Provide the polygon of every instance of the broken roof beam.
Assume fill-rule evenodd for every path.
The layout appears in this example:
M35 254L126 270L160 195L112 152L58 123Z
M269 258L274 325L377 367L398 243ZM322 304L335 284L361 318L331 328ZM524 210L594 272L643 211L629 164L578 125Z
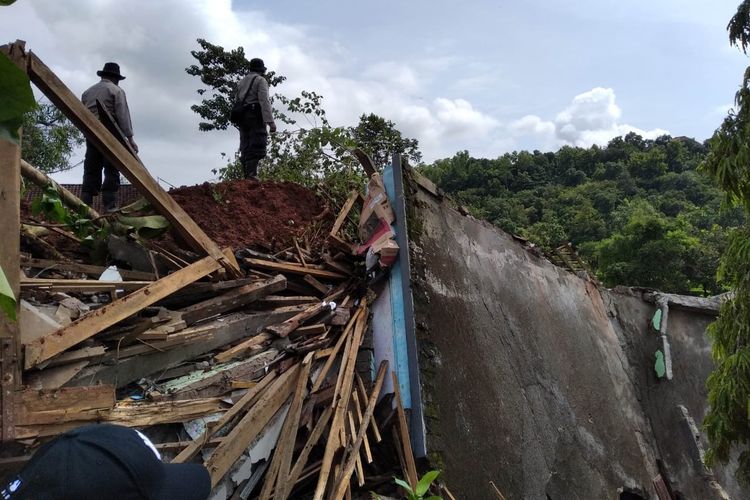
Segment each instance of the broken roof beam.
M147 170L111 133L104 125L32 51L25 53L25 68L31 80L60 111L81 130L84 135L105 157L114 166L130 181L158 212L169 220L174 228L190 247L203 254L209 255L221 263L231 275L239 277L241 273L238 265L232 254L226 255L219 248L184 210L158 183ZM16 42L9 47L12 51L20 42Z

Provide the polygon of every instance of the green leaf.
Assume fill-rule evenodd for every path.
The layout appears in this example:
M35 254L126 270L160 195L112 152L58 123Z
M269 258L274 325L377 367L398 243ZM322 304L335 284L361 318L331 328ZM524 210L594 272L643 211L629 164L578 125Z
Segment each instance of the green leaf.
M655 365L654 367L658 378L662 379L665 375L666 371L664 359L664 354L660 351L656 351L655 356Z
M144 198L140 198L127 206L119 208L119 212L126 214L137 212L145 210L150 207L150 203Z
M12 321L16 321L16 299L4 272L0 266L0 308Z
M135 229L139 236L146 238L152 238L161 234L170 227L167 219L159 215L144 216L136 217L118 215L116 220L120 223L131 228Z
M0 52L0 137L18 144L18 129L22 123L24 114L36 106L28 76L19 68L4 54Z
M413 496L414 492L409 484L405 481L398 478L394 478L395 483L404 489L410 494Z
M423 476L419 481L416 487L416 494L419 496L423 496L428 490L432 482L439 476L440 472L441 471L433 470L424 474Z
M657 309L652 319L652 325L654 330L659 331L661 323L662 313L661 309Z
M17 0L0 0L0 6L8 6L14 3Z

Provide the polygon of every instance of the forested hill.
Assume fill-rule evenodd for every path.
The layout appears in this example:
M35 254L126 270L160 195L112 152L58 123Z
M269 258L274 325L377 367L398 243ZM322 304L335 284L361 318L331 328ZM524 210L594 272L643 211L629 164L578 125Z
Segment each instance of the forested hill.
M475 216L488 220L509 232L522 235L548 250L569 240L607 286L622 285L651 287L670 292L701 294L719 293L723 289L715 279L719 258L726 245L728 232L743 222L742 210L735 208L722 210L722 196L712 180L697 169L707 153L706 146L690 138L664 136L652 141L632 133L614 139L605 147L578 148L565 146L556 152L523 151L505 154L497 159L472 158L466 151L419 169L456 200L470 209Z

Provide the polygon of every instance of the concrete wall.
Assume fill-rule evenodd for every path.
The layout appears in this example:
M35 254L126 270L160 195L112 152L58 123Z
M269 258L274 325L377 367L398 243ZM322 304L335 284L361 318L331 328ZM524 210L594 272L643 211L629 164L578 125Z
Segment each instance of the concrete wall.
M686 463L685 440L672 435L675 403L685 401L699 423L702 416L702 381L710 367L705 341L691 351L691 357L678 359L674 369L683 382L667 386L651 379L654 342L643 333L654 308L635 297L625 297L618 315L629 319L621 324L616 320L618 299L613 293L603 297L597 287L531 253L502 231L459 213L411 182L407 186L411 268L428 450L433 466L440 468L456 498L495 498L488 482L493 481L508 499L617 499L623 489L640 493L646 498L656 498L652 481L659 473L656 459L668 454L670 473L685 481L687 498L709 498L705 479L689 479L696 474ZM684 343L693 342L705 326L678 315L670 316L671 329L684 330ZM655 438L654 428L665 431ZM656 411L657 419L646 417Z

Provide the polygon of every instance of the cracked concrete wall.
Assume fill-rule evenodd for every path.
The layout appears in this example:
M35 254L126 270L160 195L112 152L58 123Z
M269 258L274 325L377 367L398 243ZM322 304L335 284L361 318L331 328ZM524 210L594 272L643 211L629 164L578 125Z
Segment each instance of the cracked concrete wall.
M624 488L648 498L657 498L652 481L659 473L657 462L673 435L654 437L651 419L647 418L639 400L647 386L637 380L650 370L640 340L630 347L624 338L633 332L612 320L612 296L603 297L598 288L525 249L511 237L488 224L463 215L412 183L407 186L411 268L428 450L432 465L441 469L456 498L496 498L488 482L493 481L508 499L616 499ZM704 482L693 481L684 493L705 492ZM700 395L688 405L698 421ZM635 322L639 324L649 305L644 305ZM698 349L695 354L705 363L705 350ZM680 314L675 315L675 328L680 328ZM686 498L713 498L703 494ZM698 384L698 376L685 391ZM685 476L695 473L685 468Z
M717 498L717 493L712 481L716 480L732 498L750 498L750 489L741 486L733 475L737 465L736 459L724 466L715 467L713 474L703 468L693 438L678 406L684 406L699 427L707 411L705 382L713 368L710 353L710 342L705 332L714 317L670 307L668 323L668 337L671 347L674 377L671 381L659 380L654 371L654 354L660 344L659 338L649 325L657 306L642 300L640 292L627 289L616 289L603 291L613 324L629 361L631 382L636 389L644 412L648 416L659 457L676 490L683 492L686 498ZM702 433L698 442L705 449L708 443Z

